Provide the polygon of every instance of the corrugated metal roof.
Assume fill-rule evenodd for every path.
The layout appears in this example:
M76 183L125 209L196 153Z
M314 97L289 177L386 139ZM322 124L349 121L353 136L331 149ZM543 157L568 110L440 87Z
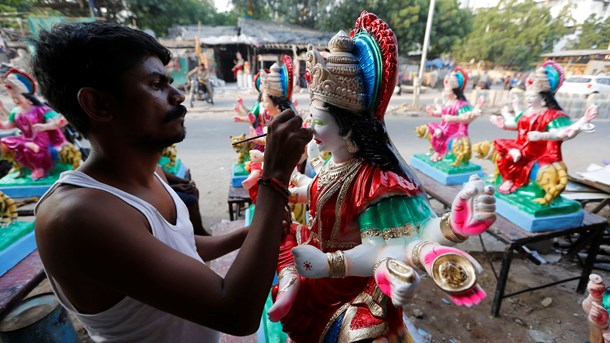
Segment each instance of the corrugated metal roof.
M232 44L247 44L259 47L272 47L296 45L299 47L304 47L308 44L312 44L318 46L326 46L328 42L335 34L328 32L323 32L292 24L256 20L243 18L238 18L238 26L212 26L202 25L200 30L197 25L181 26L176 26L170 29L169 35L171 40L181 41L194 41L199 32L201 43L207 45Z

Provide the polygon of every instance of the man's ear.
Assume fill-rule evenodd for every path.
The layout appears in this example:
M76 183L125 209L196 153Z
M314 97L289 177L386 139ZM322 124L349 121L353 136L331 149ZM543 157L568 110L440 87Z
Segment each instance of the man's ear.
M109 108L108 93L100 91L94 88L88 87L82 87L77 94L77 98L80 105L87 114L92 120L106 122L111 120L113 116Z

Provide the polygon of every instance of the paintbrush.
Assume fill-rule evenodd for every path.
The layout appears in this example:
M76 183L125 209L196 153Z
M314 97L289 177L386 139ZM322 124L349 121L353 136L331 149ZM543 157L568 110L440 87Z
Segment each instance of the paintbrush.
M232 143L232 145L235 145L249 141L264 137L268 134L266 133L256 136L247 138L243 140ZM296 109L292 103L290 103L289 108L294 113L292 114L297 115L298 113Z

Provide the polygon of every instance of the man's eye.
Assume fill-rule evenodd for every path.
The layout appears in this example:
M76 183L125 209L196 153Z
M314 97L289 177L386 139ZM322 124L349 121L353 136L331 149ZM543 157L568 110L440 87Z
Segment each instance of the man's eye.
M151 87L156 90L160 89L162 85L161 86L161 82L156 82L152 83Z

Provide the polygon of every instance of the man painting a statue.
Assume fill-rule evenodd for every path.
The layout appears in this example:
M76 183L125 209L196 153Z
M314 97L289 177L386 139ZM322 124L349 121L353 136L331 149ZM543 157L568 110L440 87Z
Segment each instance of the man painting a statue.
M382 341L411 342L402 320L402 311L415 292L422 273L429 275L457 306L477 306L487 295L477 282L481 267L473 257L452 246L487 230L496 218L493 190L474 175L458 194L449 213L438 217L428 202L427 195L388 137L384 117L395 86L398 60L396 37L388 25L374 14L363 11L350 36L341 31L329 42L331 53L324 58L314 46L308 47L307 62L311 104L311 129L303 128L303 120L290 110L281 111L268 125L255 213L250 226L227 235L208 237L195 236L185 208L157 166L163 148L184 140L185 96L174 87L165 66L172 56L166 48L141 31L106 23L63 24L42 33L35 43L34 73L48 102L91 140L92 154L78 170L67 172L44 196L37 207L36 235L41 258L52 286L62 305L74 314L95 341L217 342L221 332L242 336L256 331L274 272L278 272L278 285L273 291L275 303L268 314L273 321L281 321L285 331L294 342L320 341L327 342ZM287 185L303 150L313 137L320 150L332 155L314 178L290 191ZM309 225L287 223L285 209L290 200L311 205ZM236 259L224 278L217 275L204 263L239 248Z
M41 259L52 286L62 305L75 315L95 341L148 342L217 342L220 332L242 335L253 333L258 327L264 303L273 278L288 198L286 194L289 177L300 157L290 152L302 151L312 135L310 130L302 128L302 119L285 110L269 126L264 170L258 195L257 210L250 226L227 235L210 237L194 236L186 208L166 182L157 164L164 148L184 139L185 95L172 85L172 80L165 66L171 59L171 53L152 37L141 31L104 22L60 24L49 31L43 30L34 44L37 52L33 64L34 74L46 99L91 141L91 155L78 170L65 173L40 201L36 210L36 238ZM204 262L242 247L224 279L216 274Z

